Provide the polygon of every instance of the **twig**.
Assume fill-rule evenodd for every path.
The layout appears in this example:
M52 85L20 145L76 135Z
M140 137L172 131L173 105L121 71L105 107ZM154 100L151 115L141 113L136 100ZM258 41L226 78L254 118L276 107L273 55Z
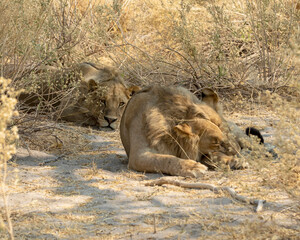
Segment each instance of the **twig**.
M176 53L184 59L190 66L193 71L193 75L191 72L192 77L196 80L199 79L197 72L190 61L182 54L174 49L173 49L169 47L165 48L170 51L172 51Z
M207 189L215 193L224 192L225 192L229 193L232 198L238 201L256 206L255 211L256 212L260 212L263 208L263 204L266 203L266 200L249 199L249 198L243 196L236 193L235 190L229 187L217 187L211 184L201 183L189 183L177 180L165 178L159 178L161 179L154 180L146 183L145 185L148 186L153 186L158 185L156 186L161 186L164 184L169 184L185 188Z
M47 160L41 163L39 163L39 166L44 166L45 164L52 163L57 161L65 156L64 154L61 155L53 159Z
M157 231L156 230L156 217L154 213L153 215L153 224L154 230L153 228L153 233L154 235Z

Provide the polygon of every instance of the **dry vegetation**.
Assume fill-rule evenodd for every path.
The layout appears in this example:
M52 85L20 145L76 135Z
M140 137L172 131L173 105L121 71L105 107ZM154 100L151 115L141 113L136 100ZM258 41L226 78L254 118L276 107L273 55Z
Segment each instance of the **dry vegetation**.
M261 129L272 128L271 144L276 146L277 159L270 160L258 145L249 155L251 170L241 175L221 169L205 180L219 183L218 179L222 178L224 183L256 197L276 201L276 194L280 193L294 203L281 211L299 225L300 199L299 185L300 179L300 83L299 79L300 67L300 2L296 0L209 0L155 0L151 1L115 0L108 1L96 0L22 0L16 1L0 0L0 73L2 77L0 84L0 128L0 148L2 194L6 203L6 174L14 174L7 170L7 163L14 151L14 143L21 147L54 153L58 156L73 157L83 152L94 160L93 156L106 156L104 151L93 152L87 134L99 134L94 129L78 128L55 122L52 107L62 96L73 90L62 81L66 76L70 77L68 70L77 63L86 61L112 65L118 68L125 80L143 86L156 83L163 85L183 85L198 94L203 87L212 87L218 91L224 105L225 116L237 122L241 116L249 116L247 124L252 124ZM193 224L198 224L207 232L218 232L219 238L262 239L275 237L275 239L299 238L299 230L270 224L271 216L261 222L242 222L237 226L221 224L233 221L230 214L224 209L226 213L219 215L209 214L204 216L197 212L191 213L185 221L164 213L155 213L145 216L144 221L156 227L154 215L160 218L156 231L181 226L183 231ZM73 223L70 227L55 233L56 225L49 227L41 223L50 217L10 210L5 203L6 210L1 211L1 237L13 238L13 225L19 225L15 233L21 240L26 225L35 223L36 230L40 228L58 238L75 238L81 235L79 226L85 221L104 226L94 212L77 220L73 212L56 213L57 222L69 221ZM32 110L19 104L20 116L13 115L15 91L10 86L35 93L41 103ZM92 161L83 177L103 181L108 177ZM113 178L115 182L133 180L140 181L146 177L126 170ZM160 189L144 195L134 191L137 199L150 199L165 192ZM46 89L55 92L56 99L49 101L40 94ZM122 234L98 233L104 239L122 238ZM61 69L62 74L42 70L45 65ZM19 127L20 139L16 141L16 131L14 125ZM132 235L126 233L126 239L135 234L136 229L131 225ZM253 116L266 121L251 121ZM140 231L149 233L154 231L146 228ZM185 193L193 199L192 190ZM13 180L10 187L18 189ZM10 211L15 213L10 221ZM251 182L251 190L245 182ZM243 127L246 122L239 122Z
M15 143L18 138L18 135L16 126L11 127L10 125L12 117L18 113L15 110L15 106L17 102L16 97L16 93L14 89L10 87L10 80L0 77L0 87L1 85L0 94L1 97L0 102L0 114L1 118L0 127L0 169L1 187L1 191L3 199L3 214L0 218L1 226L2 229L7 230L7 231L12 239L14 237L12 223L10 219L10 210L8 206L8 201L6 193L7 191L6 178L7 180L7 163L12 157L12 155L16 153L16 148Z

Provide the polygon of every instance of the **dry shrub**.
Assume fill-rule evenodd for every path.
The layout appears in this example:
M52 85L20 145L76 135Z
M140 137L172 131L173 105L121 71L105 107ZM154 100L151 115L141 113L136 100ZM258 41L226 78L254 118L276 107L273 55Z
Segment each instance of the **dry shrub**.
M19 97L19 106L22 112L35 112L36 116L41 115L39 114L46 115L51 119L56 119L58 116L57 108L60 104L62 99L68 95L73 94L75 99L79 97L79 85L82 79L82 77L76 66L66 69L48 70L38 73L32 72L26 77L22 81L22 85L24 90Z
M242 89L246 92L267 89L274 91L288 85L291 79L297 75L294 55L289 50L291 46L298 49L299 31L298 25L299 13L294 2L274 0L270 1L254 0L228 1L168 1L158 0L149 2L124 0L112 1L91 1L51 0L47 2L39 0L32 1L24 0L12 3L5 0L1 10L4 16L0 22L1 29L0 44L3 54L1 66L3 74L15 80L23 79L31 72L43 64L49 64L61 67L68 67L77 62L88 60L98 62L108 59L119 67L128 81L139 82L143 85L153 82L168 84L178 83L183 84L194 90L206 86L212 86L221 89L224 94L230 89Z
M0 10L2 17L0 21L0 26L1 32L0 36L1 62L1 75L12 78L14 82L22 80L30 73L43 65L54 65L58 67L68 67L75 63L83 60L92 55L103 52L102 46L106 39L105 33L109 26L106 17L110 14L103 5L103 7L91 8L92 2L84 8L80 6L80 11L74 5L74 1L62 0L52 0L46 1L37 0L31 1L27 0L13 1L4 0Z
M290 51L291 44L298 46L299 34L299 12L296 8L294 3L276 0L270 1L257 0L253 1L243 0L245 1L213 1L209 2L203 1L158 1L147 3L138 1L128 5L126 26L129 30L120 41L115 40L120 51L112 56L120 65L129 79L139 80L144 84L151 82L161 82L165 84L172 84L176 82L185 83L189 87L197 88L205 86L212 86L225 91L232 89L242 89L247 92L268 89L272 91L276 91L289 83L298 74L296 66L295 56ZM143 14L136 10L141 9Z
M7 197L6 193L7 189L6 183L7 171L7 163L11 158L14 153L15 155L16 149L15 142L18 138L17 128L16 126L10 127L11 121L13 117L17 115L17 113L15 110L15 106L17 102L16 97L16 93L13 88L9 87L10 80L0 77L0 115L1 119L0 124L0 176L1 190L1 194L3 198L4 206L4 211L2 216L0 216L1 228L7 230L11 239L14 239L12 223L10 219L10 211Z

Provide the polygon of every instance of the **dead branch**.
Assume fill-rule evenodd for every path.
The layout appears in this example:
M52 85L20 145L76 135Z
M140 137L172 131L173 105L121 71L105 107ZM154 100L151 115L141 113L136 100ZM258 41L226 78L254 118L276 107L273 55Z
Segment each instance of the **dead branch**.
M47 160L43 162L39 163L39 166L43 166L49 163L52 163L57 161L61 159L67 155L63 154L53 159Z
M176 53L184 59L190 66L193 72L194 73L189 73L192 75L193 79L198 80L199 78L199 77L196 70L195 69L191 62L182 54L174 49L173 49L169 47L165 48L170 51L172 51Z
M189 183L181 181L168 178L160 178L146 183L145 185L148 186L161 186L165 184L168 184L178 186L184 188L206 189L210 190L216 194L222 192L229 193L230 196L234 199L238 201L256 206L255 211L256 212L260 212L263 208L263 204L267 202L264 200L250 199L244 196L237 194L234 189L224 186L226 187L217 187L211 184L201 183Z

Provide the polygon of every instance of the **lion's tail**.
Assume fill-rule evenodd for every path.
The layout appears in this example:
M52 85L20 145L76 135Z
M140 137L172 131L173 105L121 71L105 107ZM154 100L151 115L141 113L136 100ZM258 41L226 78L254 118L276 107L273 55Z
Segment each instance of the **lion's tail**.
M253 127L247 127L245 131L248 136L252 135L257 136L260 140L260 144L264 144L264 139L262 135L259 130Z

